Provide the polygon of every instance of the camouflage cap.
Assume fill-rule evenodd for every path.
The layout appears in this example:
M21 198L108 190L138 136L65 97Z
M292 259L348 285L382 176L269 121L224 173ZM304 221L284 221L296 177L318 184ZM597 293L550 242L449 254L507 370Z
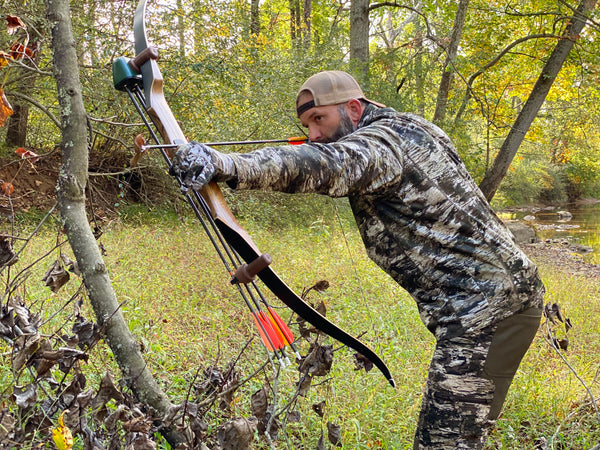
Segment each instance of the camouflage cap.
M311 76L300 88L296 99L297 113L298 117L308 110L316 106L334 105L344 103L352 99L361 99L380 107L385 107L383 104L367 99L357 81L349 74L343 71L324 71ZM298 104L300 94L306 91L310 92L314 99L301 105Z

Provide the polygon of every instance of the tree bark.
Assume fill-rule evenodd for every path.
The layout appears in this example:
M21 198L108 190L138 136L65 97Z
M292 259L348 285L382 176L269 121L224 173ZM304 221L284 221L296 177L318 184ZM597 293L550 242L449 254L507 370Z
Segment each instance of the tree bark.
M445 118L447 108L447 104L452 78L454 71L454 62L456 58L459 44L461 38L469 3L469 0L460 0L455 17L451 38L447 49L446 58L443 67L443 72L441 78L436 101L436 107L433 119L433 123L441 124Z
M259 0L251 0L250 13L250 34L255 37L259 36L260 32L260 18L259 14L260 10Z
M357 75L358 80L363 85L368 83L369 67L369 0L352 0L350 12L350 63L352 72Z
M154 380L140 352L140 347L131 334L118 304L107 270L87 219L85 208L85 188L87 183L88 165L87 116L84 107L78 69L78 63L70 16L69 0L47 0L47 14L52 33L53 67L57 88L60 109L62 138L61 142L62 164L57 183L57 194L60 212L65 231L81 272L98 324L104 328L106 341L113 352L126 381L139 400L161 414L165 414L172 404ZM171 445L184 441L178 433L164 432Z
M303 7L303 44L304 50L309 51L311 44L311 35L312 23L311 19L312 15L312 0L304 0Z
M414 60L415 90L415 100L417 113L424 117L425 115L425 104L426 106L424 85L425 81L425 76L423 64L423 38L424 40L423 29L421 22L421 17L415 15L414 19L415 31L415 50L416 52Z
M298 47L299 39L301 35L300 26L300 5L299 0L289 0L290 18L290 33L291 43L294 48Z
M491 201L515 156L531 124L535 118L566 59L579 35L586 23L588 14L595 6L597 0L582 0L568 22L563 34L546 63L534 86L532 91L502 145L490 169L486 174L480 184L480 188L487 199Z
M176 5L177 16L176 26L179 44L179 53L182 58L185 58L186 50L186 42L185 31L186 31L184 7L182 0L177 0Z

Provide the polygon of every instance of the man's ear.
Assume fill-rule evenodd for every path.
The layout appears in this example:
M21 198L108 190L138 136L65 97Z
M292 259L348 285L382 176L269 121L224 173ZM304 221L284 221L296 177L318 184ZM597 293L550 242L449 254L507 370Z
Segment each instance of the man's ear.
M363 112L364 108L363 104L357 99L350 99L346 104L346 108L348 115L354 124L354 125L358 125Z

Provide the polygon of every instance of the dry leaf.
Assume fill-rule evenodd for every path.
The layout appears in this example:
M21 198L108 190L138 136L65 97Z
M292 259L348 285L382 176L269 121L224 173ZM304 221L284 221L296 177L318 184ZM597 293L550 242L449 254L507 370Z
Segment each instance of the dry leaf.
M2 182L0 189L1 189L3 194L8 197L14 192L14 185L13 187L12 183L6 182Z
M45 282L46 286L50 287L51 291L56 293L61 287L69 281L70 277L69 273L65 270L61 261L56 260L48 270L45 274L41 280Z
M73 437L71 432L68 427L65 426L63 417L66 411L63 411L59 417L58 421L59 425L58 427L52 430L53 440L59 450L71 450L73 446Z
M326 403L324 399L323 401L322 401L318 403L314 403L312 406L313 411L321 417L323 417L325 413L325 409Z
M6 52L0 51L0 68L3 67L7 66L12 58L12 56Z
M37 162L40 158L40 156L33 152L24 148L20 147L15 150L15 153L21 157L22 159L26 159L33 163Z
M321 345L315 342L310 344L308 353L302 360L299 365L298 371L303 374L310 374L313 376L323 376L330 372L333 360L333 345Z
M34 55L35 49L30 48L16 41L10 48L10 56L14 59L21 59L25 56L32 58Z
M7 30L8 34L13 34L17 30L20 28L25 29L27 28L25 24L19 17L15 16L8 15L6 16L7 26Z
M267 413L269 402L268 394L268 390L264 385L263 387L251 395L251 407L252 415L260 419L265 417Z
M327 422L328 438L329 442L334 445L338 447L342 447L341 438L341 427L338 425L331 422Z
M16 263L19 259L17 255L14 251L11 242L7 236L0 235L0 267L10 266Z
M365 369L366 372L369 372L374 366L372 362L362 354L358 352L354 354L355 362L355 370L358 370Z
M11 116L14 112L4 93L4 89L0 89L0 127L4 126L4 124L9 116Z
M223 450L248 450L252 448L251 444L254 439L254 435L257 428L257 422L256 418L252 418L248 419L241 417L232 420L221 427L217 433L217 439L220 445Z

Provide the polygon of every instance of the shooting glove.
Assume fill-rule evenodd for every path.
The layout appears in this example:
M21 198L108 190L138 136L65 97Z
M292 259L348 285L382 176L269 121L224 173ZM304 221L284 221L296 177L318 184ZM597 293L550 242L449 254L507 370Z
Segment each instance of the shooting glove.
M234 162L230 156L219 152L206 145L193 141L179 147L172 160L172 164L169 171L170 175L179 177L186 188L190 188L195 190L199 190L211 181L227 181L235 177L236 173Z

